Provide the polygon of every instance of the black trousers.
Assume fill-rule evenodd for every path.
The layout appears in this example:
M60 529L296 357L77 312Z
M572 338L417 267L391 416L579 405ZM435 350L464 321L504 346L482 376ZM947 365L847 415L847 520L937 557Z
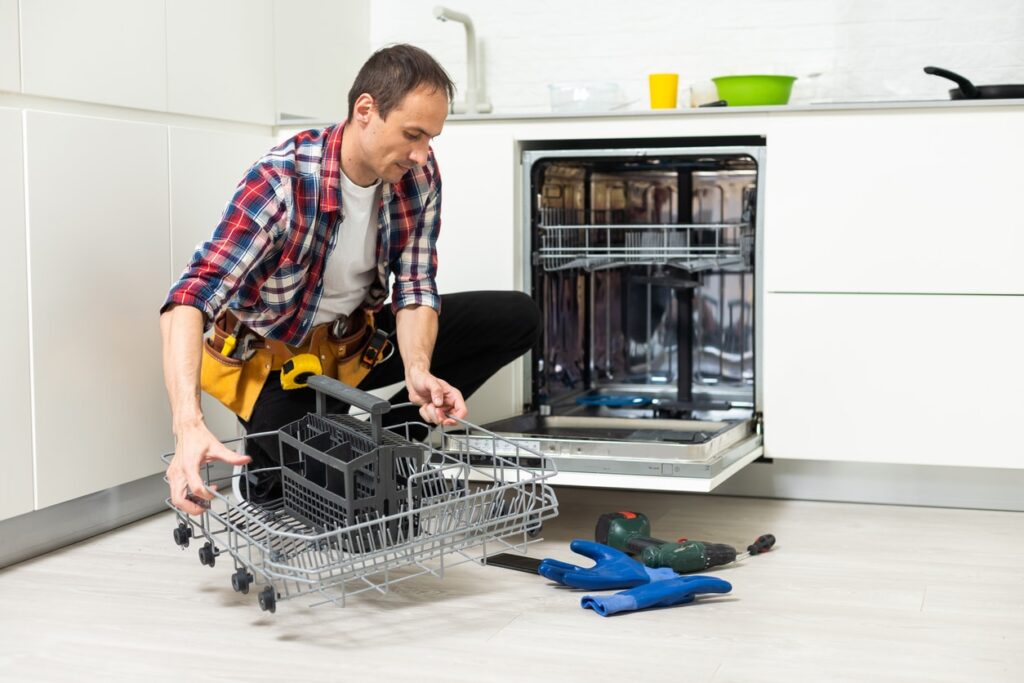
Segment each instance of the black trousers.
M531 298L521 292L482 291L443 295L438 333L431 362L431 373L455 387L467 398L501 368L533 347L540 332L540 312ZM239 420L248 433L275 431L315 410L315 392L309 388L282 390L278 372L270 375L256 402L250 420ZM359 385L359 389L368 390L402 382L406 371L398 348L388 360L376 365ZM246 451L253 459L252 468L279 466L276 437L247 440ZM250 499L264 501L280 497L280 484L276 477L266 477L250 482ZM416 406L391 410L382 417L384 426L422 420ZM389 332L395 331L394 314L387 307L375 316L378 327ZM345 413L349 407L333 399L328 399L328 412ZM403 403L409 400L405 387L389 399L393 403Z

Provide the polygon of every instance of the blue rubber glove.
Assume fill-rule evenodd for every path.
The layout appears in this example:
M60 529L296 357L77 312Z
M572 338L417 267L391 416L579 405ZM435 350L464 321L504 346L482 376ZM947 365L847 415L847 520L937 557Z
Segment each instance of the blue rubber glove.
M577 538L570 543L570 548L573 552L594 559L595 565L590 568L585 568L550 558L544 559L538 569L538 573L548 579L563 585L590 590L604 590L628 588L639 586L653 582L676 578L677 574L668 568L650 569L622 552L605 545Z
M622 612L640 610L655 607L665 607L693 602L698 593L728 593L733 588L729 582L715 577L696 575L698 576L678 576L673 579L660 581L640 586L608 596L584 596L581 601L581 606L585 609L592 609L603 617Z

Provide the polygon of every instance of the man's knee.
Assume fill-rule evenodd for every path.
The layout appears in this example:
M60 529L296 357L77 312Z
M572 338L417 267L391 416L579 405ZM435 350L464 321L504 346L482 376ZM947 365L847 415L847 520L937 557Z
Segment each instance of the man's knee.
M520 333L518 337L519 345L525 350L533 347L539 337L541 329L541 312L535 301L527 294L520 292L508 292L508 300L506 304L506 308L510 320L514 322L516 328Z

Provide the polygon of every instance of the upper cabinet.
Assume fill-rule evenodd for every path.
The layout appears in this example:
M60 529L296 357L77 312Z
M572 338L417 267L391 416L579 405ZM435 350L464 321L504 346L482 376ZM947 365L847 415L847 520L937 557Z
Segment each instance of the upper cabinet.
M167 106L167 64L165 44L165 0L33 0L21 3L22 90L27 94L154 110L165 110Z
M0 91L17 92L21 89L20 74L20 61L18 15L18 0L0 0Z
M281 122L340 120L346 116L348 88L370 52L370 2L364 0L44 0L0 0L0 91L4 91L271 126Z
M350 0L343 2L336 0L274 0L274 43L275 47L277 112L284 123L307 117L321 121L337 121L346 118L348 90L361 66L370 54L370 9L368 0Z
M276 119L274 96L274 26L272 0L174 0L167 3L167 56L168 108L171 112L272 125ZM304 48L313 42L308 35L299 32L300 47ZM317 61L309 59L306 64L307 69Z

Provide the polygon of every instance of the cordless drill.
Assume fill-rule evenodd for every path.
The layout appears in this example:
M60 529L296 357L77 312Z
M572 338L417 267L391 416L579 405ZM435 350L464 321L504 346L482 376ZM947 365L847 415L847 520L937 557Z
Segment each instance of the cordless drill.
M642 513L624 511L602 514L598 520L595 535L595 541L635 556L646 566L652 568L667 567L678 573L700 571L716 566L730 563L754 555L769 551L775 543L775 537L770 534L761 535L748 547L746 552L738 554L735 548L729 545L680 538L677 542L669 542L651 537L650 520Z

